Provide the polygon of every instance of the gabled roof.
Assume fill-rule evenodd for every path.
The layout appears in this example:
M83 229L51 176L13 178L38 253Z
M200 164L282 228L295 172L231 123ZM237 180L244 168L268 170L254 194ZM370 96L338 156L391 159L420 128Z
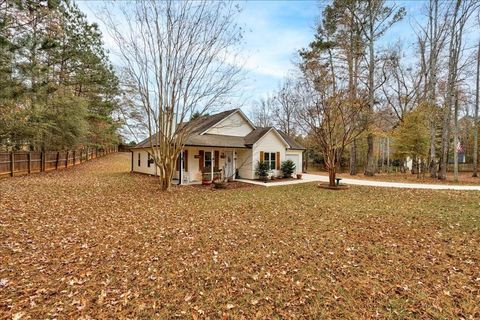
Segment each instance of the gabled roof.
M241 117L250 125L253 130L257 128L256 127L241 110L241 109L236 108L238 109L228 110L230 111L224 111L225 115L222 115L223 113L217 114L217 115L221 115L223 116L219 117L218 121L212 124L205 128L206 129L199 134L205 134L211 129L220 124L232 115L236 113L240 114ZM216 117L215 120L217 120L218 119ZM212 117L217 116L213 115Z
M182 126L188 126L188 129L191 133L184 144L187 146L224 147L237 148L250 148L265 135L270 131L274 130L290 149L305 150L305 148L286 135L286 134L272 127L255 127L240 109L234 109L215 114L202 116L194 120L180 124ZM211 128L218 124L233 114L239 112L248 122L254 129L249 134L244 137L213 134L205 133ZM139 143L135 148L145 148L149 147L149 139L147 138ZM156 134L151 138L156 141Z
M306 150L306 148L302 145L289 136L284 132L279 130L276 131L282 136L282 138L289 144L290 148L288 149L299 150Z

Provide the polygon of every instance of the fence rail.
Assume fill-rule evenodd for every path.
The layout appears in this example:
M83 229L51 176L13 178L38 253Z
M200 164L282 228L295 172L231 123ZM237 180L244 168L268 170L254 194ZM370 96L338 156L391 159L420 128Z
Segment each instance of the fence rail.
M87 148L78 150L68 151L31 152L20 151L16 152L0 152L0 177L8 175L12 177L18 175L52 171L77 165L105 155L118 152L117 146L113 146L100 149Z

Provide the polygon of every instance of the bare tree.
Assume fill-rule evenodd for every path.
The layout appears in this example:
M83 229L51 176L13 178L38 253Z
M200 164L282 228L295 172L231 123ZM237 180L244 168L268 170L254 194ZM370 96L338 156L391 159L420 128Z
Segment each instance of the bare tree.
M128 2L104 7L102 17L110 35L116 43L124 72L139 104L143 108L149 137L150 152L159 170L162 189L169 190L174 172L176 160L190 134L189 126L183 125L195 111L201 114L224 103L239 80L240 69L235 61L236 57L234 49L241 36L241 30L234 22L239 10L235 5L229 2L187 1L163 1L145 0L147 1Z
M475 91L474 124L474 134L473 157L473 172L472 176L477 178L478 174L478 132L479 128L478 127L479 123L478 118L479 114L480 94L480 42L479 40L477 56L476 71L476 84Z
M365 13L359 16L358 12L352 12L358 21L365 39L368 50L368 78L367 83L369 107L369 113L373 114L375 105L375 95L376 91L381 85L377 84L375 78L376 69L375 67L376 61L375 48L375 44L378 39L383 36L388 29L394 24L402 19L406 13L403 7L397 8L395 5L388 7L385 0L371 0L365 2L365 8L361 12ZM372 131L367 134L367 162L364 174L372 177L375 173L374 148L374 137Z
M259 127L269 127L273 125L272 116L274 106L272 105L275 103L273 97L267 97L265 98L261 98L258 102L253 105L251 113L251 117L254 124Z
M448 160L448 155L450 144L450 127L452 119L452 111L455 111L454 146L455 178L458 179L458 159L456 151L458 140L458 124L457 120L458 114L458 103L459 65L460 58L463 48L464 29L470 17L478 9L479 3L475 1L468 1L456 0L451 20L449 45L448 74L445 102L443 113L442 140L441 145L441 156L438 177L440 179L445 180L446 176Z
M329 185L334 188L335 184L336 171L341 159L341 156L346 146L352 143L367 127L365 121L359 121L360 117L368 108L368 104L366 99L358 99L352 100L349 90L339 89L332 80L334 77L330 72L330 68L323 65L305 63L303 67L304 76L301 82L300 94L301 98L300 107L297 114L298 121L303 131L308 133L308 134L320 148L324 156L324 160L325 166L329 173Z
M340 91L334 94L316 93L310 98L304 100L308 101L301 110L298 117L301 124L304 128L320 147L324 156L324 162L329 174L329 185L333 187L335 186L336 171L345 147L352 143L356 137L364 131L365 127L361 127L361 122L357 121L360 114L365 111L367 104L361 100L351 101L347 92Z
M296 134L295 129L295 115L298 109L299 105L300 99L298 95L298 85L300 84L291 78L286 78L278 91L275 96L275 100L276 102L273 109L273 120L276 127L287 134L287 135L292 137Z

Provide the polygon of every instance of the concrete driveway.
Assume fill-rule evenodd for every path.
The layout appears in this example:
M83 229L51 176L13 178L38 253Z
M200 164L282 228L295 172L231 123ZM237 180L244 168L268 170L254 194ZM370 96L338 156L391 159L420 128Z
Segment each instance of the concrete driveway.
M418 189L441 190L461 190L480 191L480 185L476 186L470 185L462 185L432 184L410 183L388 182L370 180L342 178L341 182L342 184L366 186L377 187L397 188ZM268 187L289 185L294 184L314 182L328 182L328 176L317 175L313 174L303 174L303 180L295 180L272 182L265 183L260 181L239 179L237 181Z

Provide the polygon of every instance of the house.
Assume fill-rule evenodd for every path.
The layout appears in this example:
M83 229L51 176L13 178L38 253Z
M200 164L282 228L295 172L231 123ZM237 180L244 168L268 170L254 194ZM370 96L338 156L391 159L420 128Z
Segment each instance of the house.
M282 162L288 159L292 160L296 165L296 172L300 173L302 169L304 147L293 140L284 133L272 127L256 127L239 108L212 115L203 116L182 125L188 126L191 133L186 141L185 145L179 158L175 175L175 179L182 177L183 182L190 182L201 181L203 176L210 180L222 174L227 177L249 179L255 179L255 169L258 161L262 160L269 163L271 170L271 175L281 175L280 167ZM149 139L145 139L132 149L131 171L153 175L157 175L157 168L151 160L149 149Z

